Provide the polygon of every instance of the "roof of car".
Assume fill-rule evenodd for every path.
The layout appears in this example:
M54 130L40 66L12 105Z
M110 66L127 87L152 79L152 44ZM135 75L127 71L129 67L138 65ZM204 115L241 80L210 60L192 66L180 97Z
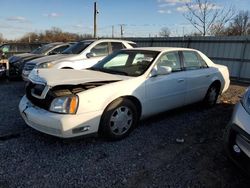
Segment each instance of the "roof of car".
M136 42L121 39L87 39L85 40L80 41L82 42L86 42L87 41L91 42L98 41L103 41L104 42L109 41L113 42L111 41L116 42L121 42L122 41L131 43L135 43Z
M155 51L161 52L166 51L180 51L185 50L192 51L196 51L195 49L187 48L171 47L141 47L137 48L129 49L130 50L140 50Z

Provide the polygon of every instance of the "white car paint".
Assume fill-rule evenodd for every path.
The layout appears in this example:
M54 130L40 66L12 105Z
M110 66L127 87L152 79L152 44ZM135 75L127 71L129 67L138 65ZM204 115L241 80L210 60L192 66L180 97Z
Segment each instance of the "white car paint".
M228 89L230 81L227 67L215 64L203 54L196 50L180 48L139 48L130 50L137 50L154 51L159 52L157 57L146 71L140 76L135 77L127 76L117 75L89 70L63 70L49 69L33 70L28 79L34 83L38 83L46 85L43 93L40 97L45 98L48 91L55 86L64 85L74 85L92 82L107 81L118 81L76 93L79 99L79 106L76 114L72 115L59 114L42 109L34 105L24 96L20 102L19 107L20 112L23 118L28 125L42 132L64 138L68 137L72 137L94 133L98 132L101 116L108 105L113 101L121 97L134 97L141 103L141 112L140 119L171 109L202 100L205 96L210 85L216 80L221 83L221 88L220 93L224 92ZM168 52L185 51L197 52L206 62L209 68L203 69L203 72L197 71L193 71L189 75L188 71L173 72L167 75L152 76L153 70L155 70L156 64L163 54ZM74 128L88 126L89 130L74 135L73 131ZM196 81L201 77L205 78L201 81Z

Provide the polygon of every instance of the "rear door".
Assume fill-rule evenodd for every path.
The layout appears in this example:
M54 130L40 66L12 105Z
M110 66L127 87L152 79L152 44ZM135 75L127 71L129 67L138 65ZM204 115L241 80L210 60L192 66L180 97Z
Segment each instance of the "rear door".
M210 82L211 79L212 69L208 67L206 63L197 52L193 51L182 51L182 57L187 79L187 87L186 100L186 104L188 104L202 100L204 98L211 81Z

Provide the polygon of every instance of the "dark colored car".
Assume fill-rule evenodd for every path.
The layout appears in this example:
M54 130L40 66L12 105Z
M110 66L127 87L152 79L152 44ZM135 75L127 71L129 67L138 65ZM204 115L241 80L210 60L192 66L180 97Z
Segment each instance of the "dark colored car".
M59 54L73 44L69 43L55 42L57 43L52 43L44 45L43 46L36 49L30 53L26 53L15 55L11 57L8 59L9 63L9 77L13 78L13 77L17 78L21 78L22 71L25 64L27 62L34 59L43 57L47 55L52 55Z
M10 69L9 68L9 65L7 59L15 54L26 53L30 52L36 49L44 44L45 43L5 43L0 46L0 76L2 77L6 75L6 70Z

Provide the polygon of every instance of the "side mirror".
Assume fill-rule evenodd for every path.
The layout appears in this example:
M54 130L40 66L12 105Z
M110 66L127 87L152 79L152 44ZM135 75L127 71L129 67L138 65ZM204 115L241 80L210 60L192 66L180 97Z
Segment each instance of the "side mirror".
M86 54L87 59L88 58L91 58L95 56L96 55L92 52L90 52Z
M159 75L166 75L171 73L172 72L172 68L168 66L157 66L153 68L151 72L151 77L155 77Z

